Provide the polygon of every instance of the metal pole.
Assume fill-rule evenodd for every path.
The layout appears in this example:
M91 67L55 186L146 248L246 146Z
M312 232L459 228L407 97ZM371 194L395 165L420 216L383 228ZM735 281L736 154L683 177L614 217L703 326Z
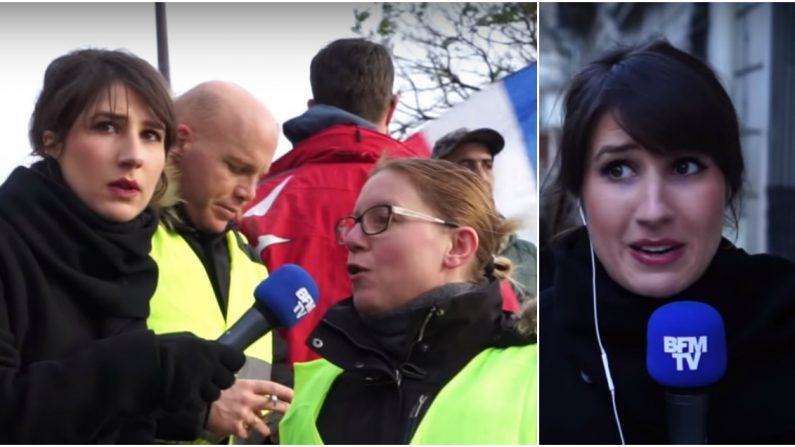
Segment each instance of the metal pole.
M165 2L156 2L155 5L157 42L158 60L158 66L159 70L169 85L170 85L170 73L169 62L168 41Z

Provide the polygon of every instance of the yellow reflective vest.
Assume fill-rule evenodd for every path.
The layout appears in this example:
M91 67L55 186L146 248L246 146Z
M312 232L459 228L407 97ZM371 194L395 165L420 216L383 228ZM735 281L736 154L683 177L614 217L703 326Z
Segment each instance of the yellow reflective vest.
M184 238L177 233L167 229L161 224L154 235L150 254L160 268L157 288L150 302L150 315L147 321L148 327L156 333L166 333L188 331L203 339L214 340L220 336L250 308L254 301L253 292L256 287L268 274L264 266L251 260L239 246L233 231L228 231L226 236L230 257L230 279L228 299L227 318L223 317L211 282L202 262ZM272 336L268 334L247 348L246 355L271 364L272 359Z
M432 402L411 440L411 444L537 444L537 344L500 349L492 348L483 351L474 358L444 386ZM295 398L280 425L280 444L324 444L316 427L316 421L331 386L342 370L324 359L295 364Z

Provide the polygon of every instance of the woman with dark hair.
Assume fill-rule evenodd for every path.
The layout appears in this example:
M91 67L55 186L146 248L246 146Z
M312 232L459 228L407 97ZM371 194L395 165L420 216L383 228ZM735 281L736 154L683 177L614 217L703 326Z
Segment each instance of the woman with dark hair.
M795 265L772 255L749 255L721 236L725 221L736 223L744 167L737 118L731 100L709 66L663 41L642 46L610 52L584 68L572 82L566 94L558 189L578 199L583 226L557 239L552 245L555 275L552 286L542 291L540 310L540 440L541 444L642 443L660 444L677 441L675 414L666 396L689 393L707 395L704 423L689 415L682 419L704 432L695 440L713 443L766 443L795 441L795 414L788 408L795 397L795 387L791 383L795 370ZM693 301L713 307L723 319L728 364L721 378L701 388L676 390L656 382L651 316L664 305ZM705 357L717 344L699 346Z
M511 233L516 225L497 214L486 182L464 167L442 160L401 159L386 162L374 170L358 197L353 216L344 217L336 224L339 241L348 249L348 270L353 286L353 296L330 308L306 343L323 358L295 365L295 397L280 427L280 441L289 444L536 444L536 383L535 307L529 303L519 322L502 311L500 280L510 276L511 260L496 256L504 236Z
M0 404L0 443L149 443L155 439L156 419L166 412L204 407L234 382L234 372L244 364L242 352L185 334L154 335L145 325L149 301L157 282L157 267L149 256L150 242L158 221L147 207L154 196L163 195L166 186L163 171L166 153L176 134L172 98L160 74L145 61L124 51L79 50L57 58L47 68L42 89L31 118L30 139L34 154L43 158L29 168L19 166L0 187Z

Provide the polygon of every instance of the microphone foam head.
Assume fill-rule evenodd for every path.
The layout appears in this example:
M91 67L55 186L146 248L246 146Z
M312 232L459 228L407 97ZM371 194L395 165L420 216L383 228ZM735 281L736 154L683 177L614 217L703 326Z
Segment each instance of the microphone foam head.
M256 307L276 317L279 327L289 328L295 325L317 306L319 296L317 284L311 276L300 266L292 264L285 264L274 271L258 285L254 292Z
M647 368L650 375L655 381L664 386L674 388L690 388L707 386L714 383L722 377L725 372L727 363L726 336L722 318L716 309L704 303L692 301L678 301L661 306L650 317L647 328Z

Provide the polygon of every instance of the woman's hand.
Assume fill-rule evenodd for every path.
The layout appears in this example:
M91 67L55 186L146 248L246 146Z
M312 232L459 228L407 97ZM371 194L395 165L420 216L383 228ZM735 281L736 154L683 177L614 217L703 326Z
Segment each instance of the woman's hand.
M269 411L286 412L293 397L293 392L290 388L274 382L263 380L237 379L232 386L222 392L220 398L212 404L206 427L208 431L222 436L234 435L240 438L247 438L253 429L266 437L270 435L270 431L263 419Z

